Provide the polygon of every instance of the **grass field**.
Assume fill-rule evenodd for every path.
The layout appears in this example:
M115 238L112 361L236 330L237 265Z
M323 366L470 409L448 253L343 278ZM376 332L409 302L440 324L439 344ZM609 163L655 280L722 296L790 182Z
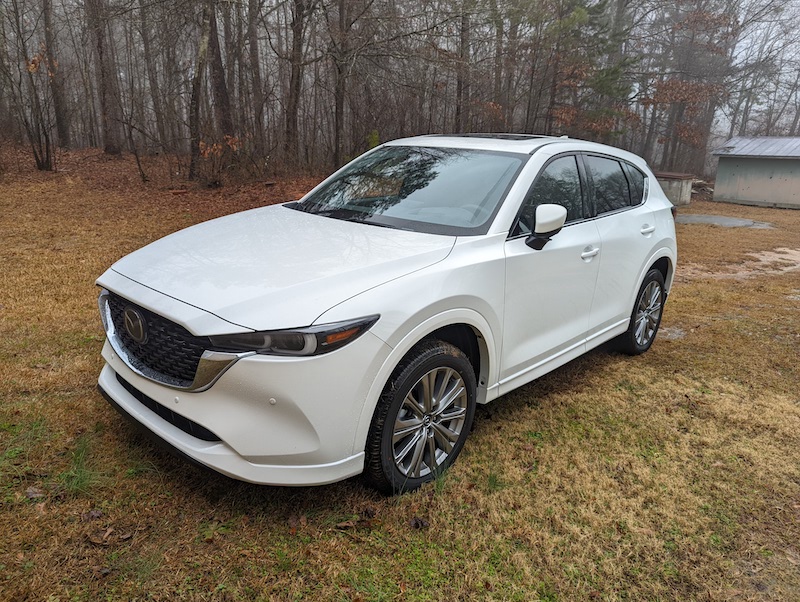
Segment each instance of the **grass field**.
M649 353L633 359L600 349L478 411L475 428L458 463L440 482L409 495L385 499L356 480L318 488L260 487L232 481L177 460L142 440L95 391L103 337L97 312L94 279L119 257L167 233L217 215L298 196L314 183L308 179L177 194L157 184L139 184L132 161L106 160L97 152L63 156L61 174L23 172L8 158L0 198L0 600L585 600L800 600L800 213L698 202L680 211L746 217L775 224L771 230L727 229L704 225L678 225L680 265L659 338Z

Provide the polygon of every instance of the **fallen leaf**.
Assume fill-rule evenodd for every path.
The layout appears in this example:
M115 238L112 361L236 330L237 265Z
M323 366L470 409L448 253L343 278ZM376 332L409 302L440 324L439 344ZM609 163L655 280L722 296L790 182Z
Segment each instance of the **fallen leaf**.
M429 522L425 519L419 517L415 517L410 520L410 526L415 529L423 529L429 527Z
M46 496L45 492L38 488L32 486L27 488L26 495L28 499L36 499L41 498Z
M102 512L96 509L93 509L88 512L81 514L81 519L83 522L87 522L101 518L104 516Z
M336 528L342 530L355 528L356 526L356 522L351 520L352 521L347 521L341 522L335 525Z
M105 542L100 538L87 534L86 536L88 541L93 544L98 546L109 545Z

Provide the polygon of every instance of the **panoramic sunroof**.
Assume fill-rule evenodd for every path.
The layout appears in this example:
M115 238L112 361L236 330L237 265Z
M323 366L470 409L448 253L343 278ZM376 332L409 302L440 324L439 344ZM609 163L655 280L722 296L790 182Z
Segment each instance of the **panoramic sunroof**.
M551 136L536 135L528 134L498 133L467 133L465 134L441 134L442 136L453 137L465 137L482 138L508 140L518 140L516 141L540 138L550 138Z

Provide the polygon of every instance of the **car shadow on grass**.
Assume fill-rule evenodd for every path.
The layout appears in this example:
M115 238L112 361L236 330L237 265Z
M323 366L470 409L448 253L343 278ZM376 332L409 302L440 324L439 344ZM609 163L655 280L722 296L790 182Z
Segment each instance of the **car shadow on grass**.
M371 489L359 475L340 482L317 486L276 486L247 483L228 477L194 461L153 436L149 432L126 421L114 430L120 434L120 445L129 448L134 455L142 457L150 472L155 473L173 497L180 496L188 500L198 495L208 507L224 507L236 513L268 512L288 517L303 512L337 514L346 509L377 503L385 499L384 495ZM478 406L472 431L474 437L489 428L502 427L503 421L511 421L513 412L522 405L537 406L543 398L556 394L573 395L593 386L593 374L598 368L629 359L616 352L611 344L605 344L528 384L487 404ZM135 461L133 466L126 469L128 476L134 476L137 471Z

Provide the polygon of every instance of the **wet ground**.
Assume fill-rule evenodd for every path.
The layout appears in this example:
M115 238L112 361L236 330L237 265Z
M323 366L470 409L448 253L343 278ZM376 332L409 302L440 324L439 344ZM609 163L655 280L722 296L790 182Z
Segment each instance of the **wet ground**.
M687 224L700 224L715 225L725 227L741 227L759 229L771 229L775 226L767 222L762 222L746 219L713 215L707 215L687 214L677 216L676 223Z

